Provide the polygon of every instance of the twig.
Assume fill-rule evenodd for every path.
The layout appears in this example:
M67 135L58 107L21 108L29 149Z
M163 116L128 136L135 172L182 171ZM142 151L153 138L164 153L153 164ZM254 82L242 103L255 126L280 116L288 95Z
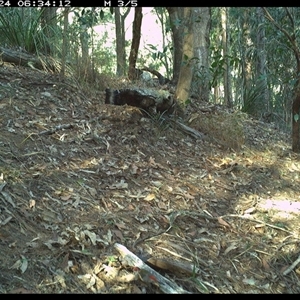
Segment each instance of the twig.
M292 262L292 265L283 272L283 275L286 275L290 273L297 265L298 264L300 263L300 254L299 256L293 264Z

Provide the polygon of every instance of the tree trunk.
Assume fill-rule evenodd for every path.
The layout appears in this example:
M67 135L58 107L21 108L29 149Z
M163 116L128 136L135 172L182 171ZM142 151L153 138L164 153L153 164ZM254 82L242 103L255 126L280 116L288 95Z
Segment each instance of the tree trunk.
M256 7L258 25L256 39L257 54L256 79L256 86L259 86L261 90L261 96L257 98L255 105L256 111L256 116L261 116L262 112L268 112L268 98L267 75L266 68L267 62L267 58L265 46L266 37L265 34L265 22L263 10L261 7Z
M44 35L48 38L44 40L46 41L46 43L44 47L43 51L45 55L53 55L54 49L53 45L55 36L55 28L57 25L57 20L56 16L57 8L53 7L42 8L42 13L41 20L42 28Z
M228 9L227 7L223 7L222 9L221 7L221 15L222 37L222 43L224 62L225 62L224 67L224 99L227 106L227 107L232 108L233 105L232 100L231 79L230 71L229 54L230 56L229 49L230 49L229 44L229 36L230 30L228 24Z
M83 79L86 80L89 76L90 65L89 54L89 36L87 30L88 30L88 26L85 24L86 25L81 25L79 36L80 36L81 52L82 56L81 57L80 69L80 73Z
M168 14L165 7L155 7L156 15L160 23L161 30L162 34L162 50L163 48L162 54L163 54L160 60L165 68L166 72L166 77L169 78L171 77L169 64L172 59L170 59L170 55L168 55L167 50L167 39L166 35L167 31L166 29L168 25L167 26Z
M241 44L240 50L242 65L242 101L243 111L251 113L251 100L248 96L250 92L251 88L251 78L252 66L250 58L249 59L250 55L246 55L251 47L252 42L250 36L249 14L249 9L253 8L243 8L243 12L240 18L240 22L243 34L241 38L242 43Z
M125 20L130 11L130 7L128 8L127 8L126 12L122 15L119 7L115 7L115 15L116 35L116 44L117 64L117 68L116 72L117 76L124 76L126 71L126 60L125 41Z
M143 14L142 13L142 7L136 7L135 10L133 25L133 34L131 47L129 59L129 65L128 78L131 80L135 80L139 78L138 73L136 67L136 62L139 48L141 33L141 27Z
M300 52L299 48L296 44L296 43L295 39L293 45L293 50L296 60L297 64L296 73L297 78L296 80L294 93L295 93L293 102L292 107L292 150L297 153L300 153L300 123L299 125L300 119L300 81L299 77L300 71Z
M170 26L172 31L173 47L173 70L172 83L176 85L178 83L181 66L182 58L184 30L184 8L182 7L166 7L167 10L169 14L170 22Z
M63 11L64 23L63 32L62 51L62 64L60 72L61 79L62 78L65 76L65 71L67 56L68 51L69 47L68 32L68 28L69 24L68 17L70 9L70 8L65 7Z
M199 100L209 102L209 83L210 79L209 68L209 38L211 18L211 9L208 7L193 7L192 18L193 24L192 24L194 36L194 57L197 59L194 71L194 76L195 88L194 86L195 96L196 94Z
M300 153L300 129L299 124L300 120L299 116L300 112L300 96L299 89L300 91L300 87L299 85L298 91L295 96L292 107L292 150L297 153Z
M182 61L180 70L179 79L176 87L175 96L174 96L180 107L184 110L185 107L190 94L192 80L193 74L193 62L192 58L194 57L194 49L193 20L192 21L193 14L193 8L189 7L184 7L184 18L186 22L185 27L182 58L181 61Z

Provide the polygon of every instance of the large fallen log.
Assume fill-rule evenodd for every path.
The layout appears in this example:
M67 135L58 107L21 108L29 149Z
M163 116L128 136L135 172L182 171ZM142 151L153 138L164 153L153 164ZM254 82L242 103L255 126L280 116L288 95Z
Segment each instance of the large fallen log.
M43 56L39 56L39 57L29 53L22 50L15 50L7 48L1 47L0 48L0 59L4 62L11 63L20 66L30 67L35 69L44 70L55 70L57 66L54 66L54 61L49 60L49 58Z
M17 65L28 66L29 63L33 64L36 68L40 69L42 66L41 61L36 57L26 52L19 50L14 50L2 47L0 47L0 53L2 61L5 62L12 63Z

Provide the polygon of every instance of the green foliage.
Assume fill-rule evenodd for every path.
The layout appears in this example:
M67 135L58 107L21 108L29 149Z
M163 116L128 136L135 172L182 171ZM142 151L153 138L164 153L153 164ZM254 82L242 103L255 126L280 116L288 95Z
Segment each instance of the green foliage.
M224 72L224 67L227 62L228 62L230 67L235 68L239 67L238 66L241 62L238 56L226 55L222 55L221 48L219 47L212 46L210 50L211 52L211 62L210 67L211 79L209 84L210 88L217 86L219 82L223 80Z
M261 99L264 92L264 89L263 80L258 80L256 84L253 84L249 87L244 86L243 100L243 105L241 111L249 114L256 115L258 112L263 113L259 110L261 109L261 104L263 103L262 99Z
M41 24L42 10L35 9L29 8L24 9L22 8L12 8L8 9L4 9L0 10L0 35L2 44L6 44L12 47L18 47L22 48L31 53L36 53L43 49L47 42L40 25Z
M100 11L99 8L91 7L93 8L84 8L79 11L74 10L74 13L77 19L76 18L76 22L80 25L84 25L88 27L92 27L100 23L101 22L112 21L112 14L113 10L110 10L110 11L100 8Z
M171 57L171 52L170 45L165 46L162 51L159 50L157 46L151 44L147 44L148 48L145 49L148 50L153 62L152 65L155 69L159 69L162 66L164 66L167 71L172 62ZM169 74L165 75L167 76L167 77L171 75Z

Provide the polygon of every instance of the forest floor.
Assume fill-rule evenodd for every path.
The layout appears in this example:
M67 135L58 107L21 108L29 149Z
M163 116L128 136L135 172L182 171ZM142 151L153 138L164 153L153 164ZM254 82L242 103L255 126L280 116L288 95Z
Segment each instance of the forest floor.
M59 76L27 68L5 65L0 67L0 119L1 123L0 146L0 293L164 293L159 281L140 266L129 265L116 249L116 245L123 245L151 268L187 293L300 293L300 191L300 157L292 152L288 134L281 133L275 125L252 119L242 114L236 123L226 122L235 114L222 107L204 103L187 111L184 123L200 131L206 126L205 139L197 139L183 132L161 116L145 117L136 107L104 105L104 82L97 87L81 87L72 80L59 81ZM200 123L205 119L206 125Z

